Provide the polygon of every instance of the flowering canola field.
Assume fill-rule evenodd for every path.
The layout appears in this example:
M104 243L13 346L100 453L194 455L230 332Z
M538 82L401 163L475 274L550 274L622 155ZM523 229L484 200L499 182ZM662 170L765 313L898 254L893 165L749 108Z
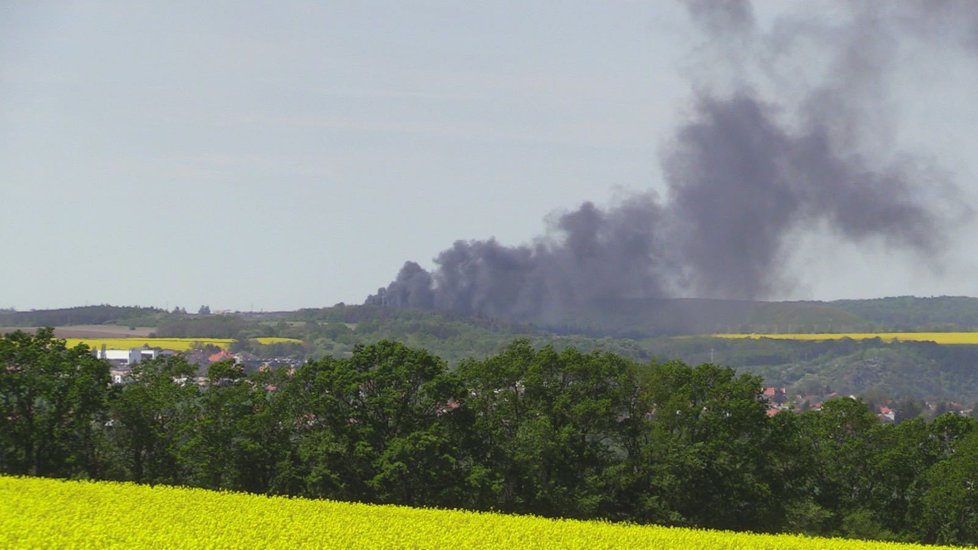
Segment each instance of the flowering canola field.
M67 347L73 347L79 344L84 344L93 349L97 349L103 346L110 349L126 349L147 346L177 351L187 351L197 344L212 345L226 349L233 343L234 339L216 338L167 338L145 337L133 337L129 338L66 338ZM278 337L262 337L254 339L264 345L276 343L302 343L299 339Z
M855 340L862 340L879 338L885 341L923 342L927 341L939 344L978 345L978 332L883 332L879 333L794 333L772 334L715 334L714 337L730 339L758 339L763 338L793 340L803 340L814 341L837 340L847 338Z
M357 504L252 495L181 488L102 482L70 481L0 476L0 548L78 547L157 548L486 548L580 548L851 549L924 548L916 545L815 538L792 535L767 535L565 520L471 512Z

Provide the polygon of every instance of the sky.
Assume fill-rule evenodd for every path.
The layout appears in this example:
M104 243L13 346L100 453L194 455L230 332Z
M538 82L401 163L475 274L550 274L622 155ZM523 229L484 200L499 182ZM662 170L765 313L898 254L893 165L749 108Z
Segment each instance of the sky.
M101 304L267 311L359 302L391 281L407 259L432 270L434 259L457 240L490 239L513 246L532 242L547 232L554 218L590 201L604 208L650 191L669 200L662 159L704 87L720 89L756 70L725 57L731 39L710 35L683 4L658 1L435 2L423 1L233 2L0 2L0 237L4 244L0 308L33 309ZM875 147L898 152L949 184L921 189L920 199L943 211L940 250L927 256L889 245L885 238L843 239L821 220L796 228L778 258L789 285L779 285L766 299L866 298L893 295L978 295L976 222L963 212L978 199L977 49L940 43L918 48L898 35L899 52L878 102L886 107L886 124L874 124ZM813 41L777 62L782 71L749 79L764 95L786 94L827 57ZM797 2L754 3L757 26L776 30L779 20L802 9ZM837 20L835 2L821 2L815 19Z

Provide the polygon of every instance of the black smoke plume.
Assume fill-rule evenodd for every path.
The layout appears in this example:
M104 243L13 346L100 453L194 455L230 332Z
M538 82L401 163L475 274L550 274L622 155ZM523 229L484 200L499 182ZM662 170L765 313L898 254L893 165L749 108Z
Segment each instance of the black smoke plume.
M909 154L893 154L888 138L896 121L887 92L894 61L894 42L911 35L923 40L954 27L960 44L970 47L978 43L978 20L970 2L840 3L848 12L843 21L830 24L785 16L761 33L749 1L689 0L684 3L711 43L689 75L696 92L688 118L662 150L662 168L669 192L661 199L651 192L635 195L603 210L588 202L555 218L546 234L527 246L504 246L495 241L458 241L435 258L436 268L431 273L408 261L393 282L367 299L368 303L455 311L521 319L559 321L566 312L584 308L601 308L626 298L657 298L681 295L752 300L783 289L786 274L780 269L790 240L806 227L822 224L849 241L875 239L923 256L933 256L943 238L944 216L921 193L951 184ZM778 73L781 58L802 40L816 44L829 61L819 80L785 83ZM734 70L723 82L711 81L715 62Z

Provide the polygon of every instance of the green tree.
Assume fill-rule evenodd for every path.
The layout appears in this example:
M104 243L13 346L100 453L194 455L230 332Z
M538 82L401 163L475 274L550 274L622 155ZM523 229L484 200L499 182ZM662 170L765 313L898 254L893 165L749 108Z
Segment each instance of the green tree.
M655 519L666 522L721 528L744 528L761 531L777 529L783 521L784 503L774 456L782 442L777 441L760 398L760 378L748 375L736 375L732 369L706 364L690 367L677 361L651 366L641 381L649 409L649 434L644 451L649 468L650 499L660 507L651 511L664 515Z
M808 444L805 452L815 457L814 472L809 489L812 500L819 508L831 512L822 524L822 534L835 534L866 535L867 523L871 520L880 533L884 534L878 519L873 514L873 492L878 483L874 467L881 445L880 437L884 429L867 405L860 400L846 397L829 400L823 404L821 410L802 413L800 427ZM847 517L855 514L848 524L859 529L858 533L849 532L844 524Z
M614 516L620 514L620 504L615 497L614 488L618 485L615 465L626 448L621 425L629 421L628 409L635 392L632 363L619 357L602 353L581 354L572 348L559 353L549 346L534 351L527 340L516 340L499 355L480 361L465 361L458 369L470 394L466 400L467 407L474 415L474 437L468 441L481 466L480 487L493 491L497 507L504 510L548 515L576 517Z
M978 432L973 431L957 443L952 454L929 469L923 477L926 490L922 499L920 527L924 541L941 544L970 545L978 545Z
M97 450L98 431L105 419L106 401L110 377L107 363L95 358L85 345L67 348L64 340L55 338L52 328L42 328L33 335L18 330L0 338L0 470L11 473L45 476L72 477L79 476L98 477L102 465Z
M447 373L444 362L422 350L412 349L394 342L384 341L375 344L356 347L350 359L326 358L300 366L289 385L290 391L299 394L290 415L297 427L299 459L306 467L306 490L313 496L376 501L449 506L458 505L461 498L464 461L460 459L456 442L459 432L453 420L464 392L456 377Z
M129 379L115 390L110 403L110 421L107 431L119 468L116 477L140 482L177 484L185 481L186 469L180 463L180 456L193 430L197 412L198 388L195 378L197 367L189 364L182 356L163 356L133 365Z
M196 418L191 435L181 453L180 460L189 470L189 482L193 485L214 489L251 490L259 493L251 484L257 480L244 474L255 471L249 467L253 458L247 452L253 448L249 443L247 435L242 433L242 425L248 424L264 399L264 389L256 389L254 382L247 378L242 367L231 360L213 362L207 368L207 385L201 393L195 410Z

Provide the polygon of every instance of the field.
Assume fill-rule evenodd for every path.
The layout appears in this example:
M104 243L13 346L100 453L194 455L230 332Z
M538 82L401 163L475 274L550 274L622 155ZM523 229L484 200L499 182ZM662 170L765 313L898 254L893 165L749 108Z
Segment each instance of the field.
M100 482L86 482L0 476L0 548L72 547L179 548L329 547L342 548L603 548L831 549L924 548L917 545L814 538L792 535L767 535L564 520L550 520L536 517L344 503L217 492L195 489Z
M95 350L104 346L110 349L124 349L147 346L177 351L186 351L199 344L212 345L226 350L234 341L233 339L209 338L166 338L144 337L131 337L129 338L66 338L66 343L70 347L80 344L84 344ZM269 337L255 338L261 344L268 344L288 342L293 343L301 343L301 340L291 338Z
M767 334L715 334L713 337L731 339L755 339L766 338L775 339L816 341L837 340L847 338L855 340L864 340L877 338L886 341L921 342L934 342L938 344L957 345L978 345L978 332L894 332L890 333L787 333L779 334L775 333Z

